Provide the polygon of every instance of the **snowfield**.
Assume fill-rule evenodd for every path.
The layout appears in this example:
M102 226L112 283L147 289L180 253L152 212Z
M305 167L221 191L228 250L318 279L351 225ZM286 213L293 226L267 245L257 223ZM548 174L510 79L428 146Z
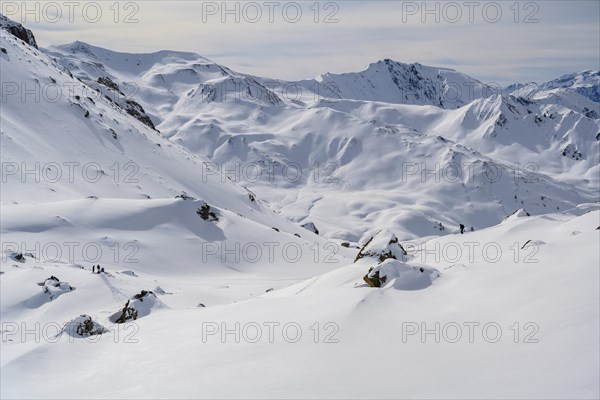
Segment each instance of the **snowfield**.
M457 71L389 60L372 63L363 72L322 75L312 80L288 82L239 73L193 53L162 51L150 54L124 54L78 42L38 50L33 33L4 17L0 19L1 74L0 149L2 158L0 284L1 360L1 398L533 398L589 399L600 398L600 112L598 71L583 71L540 85L531 83L498 90Z

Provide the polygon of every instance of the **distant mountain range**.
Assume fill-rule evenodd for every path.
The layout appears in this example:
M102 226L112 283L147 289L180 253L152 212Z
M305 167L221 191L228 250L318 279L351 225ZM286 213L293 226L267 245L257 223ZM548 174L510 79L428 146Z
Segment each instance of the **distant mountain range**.
M440 224L453 226L459 222L480 227L493 225L520 207L535 215L598 199L599 170L600 106L594 94L600 86L598 72L587 71L569 75L541 85L514 85L499 93L497 89L454 70L383 60L369 65L364 71L340 74L324 74L310 80L284 81L240 73L191 52L163 51L147 54L119 53L77 41L44 49L11 63L19 63L36 56L49 70L27 72L42 82L59 73L68 77L90 93L50 113L66 122L74 115L87 125L98 118L95 125L120 137L122 128L110 122L103 101L151 129L150 136L165 137L201 159L226 167L261 165L258 176L236 175L233 180L251 190L272 209L297 224L315 223L322 235L356 241L374 227L388 228L400 236L415 237L434 232ZM291 166L299 172L293 180L283 174ZM134 196L156 195L144 187ZM32 63L26 62L14 71L29 71ZM451 170L458 178L449 180L441 176ZM81 114L81 107L90 112L90 122ZM35 139L46 142L51 137L46 134ZM62 158L69 159L68 145ZM173 175L171 169L157 175ZM354 201L342 202L350 194ZM179 189L192 193L190 186ZM375 192L380 201L371 201Z

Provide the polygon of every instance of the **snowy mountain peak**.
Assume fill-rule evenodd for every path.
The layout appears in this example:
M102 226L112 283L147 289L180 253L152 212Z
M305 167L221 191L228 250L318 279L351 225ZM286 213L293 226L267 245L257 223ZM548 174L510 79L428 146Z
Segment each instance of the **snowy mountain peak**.
M433 105L438 107L452 109L458 108L476 99L489 96L493 91L481 82L475 79L451 69L425 66L419 63L408 64L388 59L384 59L369 64L364 71L336 74L329 73L318 76L315 81L329 89L330 97L347 99L384 102L398 104Z

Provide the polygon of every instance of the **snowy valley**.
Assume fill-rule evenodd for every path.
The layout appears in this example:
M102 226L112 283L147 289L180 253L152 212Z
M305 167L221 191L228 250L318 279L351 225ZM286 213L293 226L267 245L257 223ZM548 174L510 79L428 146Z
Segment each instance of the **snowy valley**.
M312 80L284 81L237 72L194 53L166 51L144 54L121 53L82 42L38 48L32 31L0 15L1 139L2 173L1 194L1 398L596 398L600 395L600 245L600 71L588 70L544 83L517 84L502 88L453 70L384 59L369 64L364 71L321 75Z

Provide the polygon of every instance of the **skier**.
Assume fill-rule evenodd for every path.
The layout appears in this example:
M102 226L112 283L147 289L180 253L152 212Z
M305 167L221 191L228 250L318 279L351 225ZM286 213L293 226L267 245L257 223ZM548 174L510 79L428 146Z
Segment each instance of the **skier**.
M463 234L464 232L465 226L462 224L460 224L460 233Z
M103 273L105 272L104 267L101 268L101 269L102 274Z
M97 266L93 265L92 272L95 273L95 267Z

